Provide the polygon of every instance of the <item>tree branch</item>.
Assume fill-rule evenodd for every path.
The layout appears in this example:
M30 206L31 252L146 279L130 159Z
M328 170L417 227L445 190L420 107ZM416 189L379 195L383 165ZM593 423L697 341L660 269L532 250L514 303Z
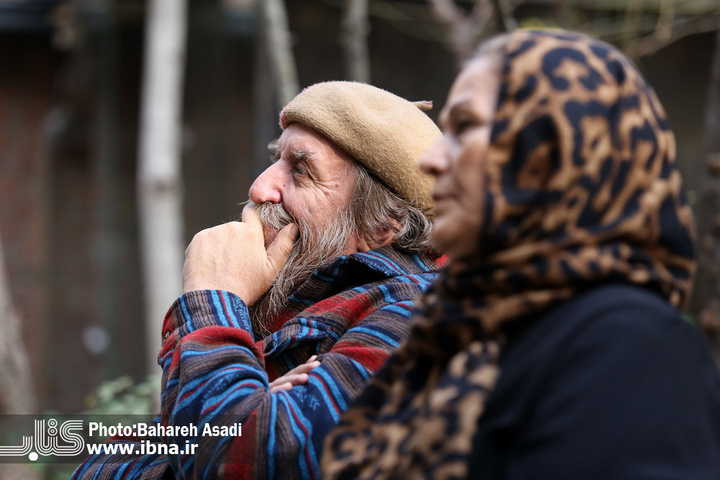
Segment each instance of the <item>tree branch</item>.
M669 36L665 36L659 35L654 32L638 41L634 48L634 53L639 56L644 56L653 54L666 46L675 42L684 37L695 34L711 32L720 30L720 15L713 15L711 16L705 16L683 22L674 23Z
M473 53L477 40L494 17L495 13L491 0L475 0L472 12L466 15L452 0L429 0L432 12L437 21L445 25L447 29L447 41L448 47L455 56L460 67Z

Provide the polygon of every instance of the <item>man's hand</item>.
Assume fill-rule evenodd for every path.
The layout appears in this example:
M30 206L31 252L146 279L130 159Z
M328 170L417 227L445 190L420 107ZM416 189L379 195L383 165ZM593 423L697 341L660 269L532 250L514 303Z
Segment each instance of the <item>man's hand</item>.
M303 364L296 367L277 379L270 383L269 388L270 386L269 392L274 393L285 390L289 390L297 385L302 385L307 383L309 379L308 373L312 370L320 365L320 361L316 360L318 355L314 355Z
M265 248L262 224L254 210L254 205L250 204L243 209L241 222L231 222L204 230L196 234L185 252L185 262L183 270L183 293L196 290L224 290L236 294L249 306L255 303L270 287L291 253L299 229L293 224L288 225L282 229L269 245Z

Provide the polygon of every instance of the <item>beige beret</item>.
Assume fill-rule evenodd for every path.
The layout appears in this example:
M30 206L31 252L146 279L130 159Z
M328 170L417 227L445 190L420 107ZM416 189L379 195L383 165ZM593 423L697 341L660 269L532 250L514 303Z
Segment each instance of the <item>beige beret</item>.
M432 177L421 172L417 165L418 158L442 136L440 130L422 110L432 108L432 102L411 102L382 89L359 82L333 81L313 85L306 88L284 107L280 115L280 126L284 129L293 122L303 124L321 133L346 151L366 168L377 176L392 190L401 197L417 206L430 215L432 206Z

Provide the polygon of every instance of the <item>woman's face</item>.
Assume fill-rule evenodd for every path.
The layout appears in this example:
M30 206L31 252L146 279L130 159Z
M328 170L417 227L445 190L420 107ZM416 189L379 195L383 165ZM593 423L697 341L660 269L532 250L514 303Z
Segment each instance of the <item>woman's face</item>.
M498 55L480 57L468 64L459 75L450 90L447 102L440 114L440 124L444 133L444 138L424 154L419 163L420 169L436 178L433 193L435 220L433 231L433 242L436 247L454 259L468 258L477 250L483 218L485 189L484 184L484 164L490 143L491 131L500 83L500 59Z

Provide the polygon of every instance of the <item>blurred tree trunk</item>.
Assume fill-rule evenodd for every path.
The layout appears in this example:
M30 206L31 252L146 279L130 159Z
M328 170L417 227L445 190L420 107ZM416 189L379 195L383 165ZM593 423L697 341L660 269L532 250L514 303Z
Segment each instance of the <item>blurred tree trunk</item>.
M493 5L497 16L499 29L503 32L510 32L516 30L518 26L517 20L513 17L510 6L507 0L492 0ZM563 6L565 6L567 2L563 2Z
M262 29L270 61L276 95L279 109L283 107L299 93L299 84L297 76L297 71L291 45L291 37L288 25L287 14L283 0L262 0L258 2L261 15Z
M475 0L471 12L467 14L452 0L429 0L433 16L440 23L445 25L447 30L447 42L448 48L455 57L459 69L463 67L464 62L469 59L473 52L478 40L484 33L486 28L495 16L494 6L501 5L499 1L494 4L489 0ZM501 13L501 16L504 20L506 15Z
M138 193L143 272L145 285L147 357L150 374L158 369L156 359L160 344L161 328L164 315L172 303L182 292L182 269L184 256L181 157L180 149L182 93L185 56L186 16L186 0L152 0L149 4L147 18L139 148Z
M20 319L13 307L10 292L9 282L5 268L4 254L1 239L0 242L0 333L0 389L0 414L30 414L35 413L35 397L33 393L29 363L21 333L21 324ZM32 470L29 465L19 464L0 464L0 478L10 478L18 480L36 480L40 478L39 473Z
M254 74L252 90L252 99L253 119L251 136L253 144L253 160L252 179L258 176L269 166L269 154L267 146L270 141L277 137L278 129L278 114L274 100L274 93L273 76L268 57L267 35L259 35L257 39L255 58L253 69Z
M13 307L10 292L10 288L6 271L3 248L0 241L0 329L1 333L0 338L0 413L9 414L25 414L34 413L35 401L32 389L30 369L28 360L21 334L21 324L20 319Z
M692 310L700 312L698 319L701 326L710 336L717 354L720 326L720 31L717 31L715 39L714 53L711 64L705 121L705 134L707 153L700 182L698 199L695 210L697 221L699 245L698 265Z
M369 32L368 11L368 0L346 0L345 7L345 12L342 25L343 30L340 39L345 51L345 57L346 77L350 80L366 83L370 83L370 65L367 41L367 37Z

